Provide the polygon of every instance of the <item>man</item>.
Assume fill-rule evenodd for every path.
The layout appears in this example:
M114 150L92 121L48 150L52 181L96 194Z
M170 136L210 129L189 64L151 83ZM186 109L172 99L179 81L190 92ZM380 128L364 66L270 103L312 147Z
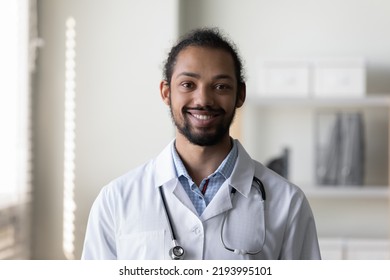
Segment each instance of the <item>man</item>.
M160 86L162 100L170 107L172 119L176 127L176 137L161 154L151 161L113 181L101 191L91 210L82 259L301 259L319 259L320 255L314 219L308 202L301 190L261 164L251 159L239 142L230 138L229 129L237 109L244 104L246 91L241 61L233 45L215 29L199 29L188 34L172 48L165 65L165 77Z

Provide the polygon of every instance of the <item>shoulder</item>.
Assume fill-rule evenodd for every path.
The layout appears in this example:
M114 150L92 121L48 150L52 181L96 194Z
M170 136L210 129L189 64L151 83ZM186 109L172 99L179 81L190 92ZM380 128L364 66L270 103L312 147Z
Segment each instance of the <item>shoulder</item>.
M150 161L110 181L109 183L102 187L93 204L92 211L94 213L99 213L100 217L105 216L114 217L123 216L125 212L129 212L134 205L134 203L142 203L139 198L145 199L149 196L147 192L151 193L153 186L151 183L151 177L148 171L153 165L153 161Z
M238 178L240 179L240 182L249 182L249 180L252 180L252 176L257 177L263 184L267 193L267 195L270 199L275 198L279 201L284 201L286 202L295 199L302 200L306 198L302 190L296 185L267 167L260 162L254 159L250 156L242 145L237 141L239 156L236 169L239 174Z
M255 164L255 174L264 184L266 189L269 194L268 196L270 199L275 198L280 201L286 202L288 201L294 203L300 203L305 202L306 198L305 194L301 188L297 185L268 168L261 163L254 160Z
M153 170L154 160L151 160L115 178L102 188L102 192L109 196L119 196L117 195L123 196L137 186L146 185L146 183L151 181L152 173L153 175Z
M104 186L101 192L106 196L113 197L124 200L128 199L130 195L141 195L143 198L147 192L175 176L175 172L172 166L171 143L156 157L114 179Z

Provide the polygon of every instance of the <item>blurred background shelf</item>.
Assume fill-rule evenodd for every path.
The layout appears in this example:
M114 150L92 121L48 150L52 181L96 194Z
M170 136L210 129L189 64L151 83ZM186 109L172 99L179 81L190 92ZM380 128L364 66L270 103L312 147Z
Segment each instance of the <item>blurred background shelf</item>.
M260 107L281 107L285 106L304 107L332 107L337 108L342 107L346 108L355 107L383 107L390 106L390 93L368 93L365 97L347 98L342 97L338 98L322 98L318 97L300 98L299 97L295 98L288 97L284 98L275 98L259 97L254 94L248 96L248 103L254 104Z
M313 198L334 199L340 198L355 199L359 199L363 198L370 199L383 199L385 200L390 199L390 191L389 186L317 186L312 188L308 187L305 187L305 192L309 199Z

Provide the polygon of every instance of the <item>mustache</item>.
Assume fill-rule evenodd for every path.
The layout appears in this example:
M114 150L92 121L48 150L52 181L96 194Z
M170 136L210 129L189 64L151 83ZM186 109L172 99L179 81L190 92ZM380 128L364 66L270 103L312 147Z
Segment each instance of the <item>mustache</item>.
M214 108L210 106L198 106L194 107L183 107L182 111L185 112L187 112L192 110L208 112L208 113L221 114L225 113L225 110L221 108Z

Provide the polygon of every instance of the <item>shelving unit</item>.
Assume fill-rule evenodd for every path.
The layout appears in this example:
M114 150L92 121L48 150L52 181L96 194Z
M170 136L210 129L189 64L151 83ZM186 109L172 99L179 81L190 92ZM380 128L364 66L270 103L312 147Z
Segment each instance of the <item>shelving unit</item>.
M247 111L244 116L245 120L243 137L257 159L265 163L278 155L284 147L290 148L292 153L290 165L291 169L291 180L310 189L323 189L316 186L314 177L315 153L315 121L316 115L320 112L351 111L362 111L365 118L366 166L367 178L364 189L369 186L384 187L389 185L389 158L390 95L382 94L370 94L363 98L286 98L280 99L249 97L247 103ZM257 138L262 140L257 142ZM355 188L347 188L352 190Z
M250 153L256 159L265 164L282 153L283 148L288 147L290 151L289 164L289 180L301 187L306 194L311 204L316 220L320 238L361 238L388 239L390 235L390 178L390 94L382 94L368 94L364 97L358 98L264 98L248 94L245 110L242 114L241 127L242 140ZM366 151L365 182L363 186L317 186L315 178L315 161L316 157L315 144L316 115L320 112L333 112L335 111L361 111L364 115Z

